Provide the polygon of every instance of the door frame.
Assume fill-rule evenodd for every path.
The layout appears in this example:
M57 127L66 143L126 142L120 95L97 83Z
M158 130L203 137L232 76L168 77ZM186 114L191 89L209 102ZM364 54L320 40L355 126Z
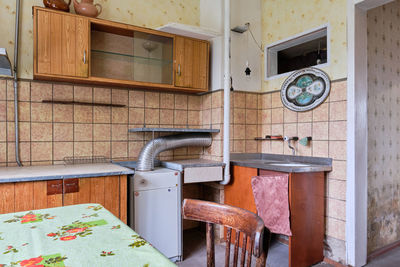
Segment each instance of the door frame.
M394 0L347 0L347 31L348 53L347 104L347 179L346 202L346 250L347 264L358 267L367 264L367 226L368 186L367 171L368 161L368 133L367 102L368 91L367 74L367 11L373 8L392 2Z

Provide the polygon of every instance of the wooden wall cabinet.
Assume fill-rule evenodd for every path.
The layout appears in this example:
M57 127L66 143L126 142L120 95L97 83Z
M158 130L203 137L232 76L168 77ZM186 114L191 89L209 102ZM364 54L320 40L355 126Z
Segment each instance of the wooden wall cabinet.
M73 14L38 7L34 7L34 79L55 80L106 85L110 85L191 92L203 92L208 90L209 80L209 42L176 35L145 28L92 18L84 17Z
M289 173L289 198L290 220L292 234L289 238L289 267L305 267L310 266L323 260L323 243L325 230L324 215L324 209L325 201L324 197L325 183L325 177L324 172L313 172L311 173ZM251 186L251 177L259 175L270 175L279 174L279 172L239 166L232 166L232 181L229 185L225 186L225 204L231 205L246 209L256 213L257 212Z
M23 211L56 207L79 204L90 203L97 203L102 205L117 217L125 223L127 223L127 175L121 176L114 176L87 178L41 181L6 183L0 184L0 214ZM78 183L78 188L75 187Z

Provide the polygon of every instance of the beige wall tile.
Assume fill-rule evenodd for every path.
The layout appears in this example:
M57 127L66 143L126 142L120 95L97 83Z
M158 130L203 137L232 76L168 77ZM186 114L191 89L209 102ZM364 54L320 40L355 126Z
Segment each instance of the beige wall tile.
M0 162L5 163L3 162L7 162L7 143L3 142L0 142Z
M189 110L188 113L188 124L191 125L201 125L201 115L200 111L195 111ZM159 115L162 117L162 114ZM213 113L214 115L214 110ZM220 113L221 115L221 112Z
M53 98L54 100L65 101L72 101L73 99L73 86L71 85L57 84L53 84Z
M128 105L129 99L128 90L124 89L112 89L112 104Z
M6 113L7 108L6 101L0 101L0 121L6 121L7 111Z
M7 141L15 142L15 123L13 122L7 122Z
M125 124L113 124L112 127L112 140L115 141L127 141L128 137L128 126Z
M299 143L298 142L297 149L297 155L304 156L312 156L312 146L310 142L307 146L304 146Z
M334 101L342 101L347 99L347 82L345 81L341 81L343 82L338 82L332 83L331 88L331 90L329 98L331 102Z
M160 93L160 108L167 109L174 109L175 107L175 98L174 94L168 93Z
M332 140L346 140L347 138L347 121L332 121L334 122L329 122L329 139Z
M283 107L283 105L281 101L280 92L275 92L271 94L271 107L274 108L279 108Z
M273 121L271 120L272 118L272 111L271 109L267 109L265 110L259 110L259 124L269 124Z
M73 113L74 115L73 109L73 105L60 105L57 104L53 105L53 121L56 122L73 122Z
M89 103L93 102L93 89L92 87L82 86L74 86L74 101L83 102L89 102Z
M53 160L52 153L53 148L52 147L52 142L32 142L31 145L32 161L49 161Z
M261 108L264 109L270 109L272 106L272 98L271 94L262 94L261 97Z
M254 140L254 138L259 136L258 132L258 128L257 125L246 125L245 128L245 138L249 140Z
M284 124L284 136L292 137L297 136L297 124L293 123L289 124Z
M13 101L14 100L14 96L13 81L12 79L9 79L5 82L7 82L7 86L6 95L7 93L6 99L10 101L11 100Z
M52 106L51 104L35 103L31 103L31 118L33 122L51 122L52 120Z
M257 124L258 120L258 110L256 109L246 109L246 124Z
M160 125L169 125L173 124L174 120L174 111L170 109L160 109Z
M308 111L304 112L298 112L298 120L299 124L301 122L310 122L312 121L312 117L313 113L312 111Z
M271 135L279 135L283 136L284 132L283 134L284 127L283 129L283 124L272 124L271 127Z
M210 109L206 110L203 110L202 113L202 124L206 126L206 128L207 126L208 128L211 123L211 110Z
M338 102L331 102L330 105L329 121L340 120L346 120L347 101L340 101Z
M87 156L92 156L93 147L93 143L91 142L74 142L74 157Z
M8 142L7 145L7 161L9 162L16 163L15 158L15 142ZM9 165L7 166L17 166L16 164L14 165L7 164Z
M51 123L32 123L31 126L31 137L32 141L52 141L53 139L53 124Z
M191 110L200 110L202 109L201 102L201 96L193 96L189 95L188 98L188 109Z
M30 82L23 81L19 81L18 84L18 100L21 101L30 101L31 99L31 97ZM0 98L1 100L1 96Z
M246 97L246 108L249 109L258 109L258 95L253 93L247 93L245 97Z
M346 165L346 161L337 160L333 160L332 163L332 171L327 173L328 178L331 179L342 180L346 180L346 170L347 166Z
M277 154L283 154L284 152L284 146L283 142L277 141L271 141L271 149L270 153Z
M74 122L77 123L92 123L93 119L93 108L92 106L88 106L74 105Z
M145 92L145 108L159 108L160 104L160 93L154 92Z
M261 129L260 136L261 137L265 138L266 135L271 135L271 125L269 124L265 124L267 125L261 125ZM261 141L264 142L266 141Z
M31 82L31 101L36 102L40 102L43 100L52 100L53 93L52 90L52 84L50 83L35 82ZM12 97L12 99L13 101L14 97Z
M128 142L112 142L111 152L112 156L112 158L124 158L128 157Z
M327 200L327 205L326 216L332 218L340 219L341 220L345 220L346 216L346 206L345 201L329 198Z
M28 122L20 122L19 125L19 135L20 141L24 141L27 142L31 141L31 133L30 128L31 130L31 124Z
M54 142L53 145L54 160L56 161L60 160L60 161L64 159L64 157L72 157L73 155L73 142Z
M136 124L143 124L144 122L144 109L142 108L130 108L129 111L129 123Z
M295 112L290 110L286 108L282 109L284 110L284 123L293 123L297 122L297 116L298 112Z
M111 124L94 124L93 127L93 140L96 141L110 141L111 139Z
M245 151L245 140L235 140L233 141L234 145L234 152L237 153L244 153Z
M212 108L219 108L223 107L223 98L222 91L216 91L218 92L214 92L210 95L212 95Z
M233 123L236 124L245 124L246 122L246 109L242 108L235 108L234 110L233 119Z
M246 128L244 124L236 124L234 125L233 126L233 139L237 140L238 139L245 139L246 133Z
M93 91L94 98L94 102L101 103L110 104L111 102L111 89L107 88L94 88Z
M298 135L299 139L309 136L312 136L312 124L310 123L298 123Z
M95 106L93 108L93 115L94 123L111 123L111 107Z
M272 108L272 113L271 115L272 119L272 123L283 123L283 108L274 108L273 110Z
M328 141L318 141L312 140L312 155L315 157L328 157Z
M28 102L19 102L18 105L18 113L19 121L30 121L31 119L30 103Z
M159 109L150 109L146 108L145 111L145 121L146 125L149 124L155 124L155 125L159 124L160 120L159 122L160 118Z
M144 91L132 90L130 90L129 93L129 107L144 107Z
M328 189L329 187L328 196L331 197L332 197L339 200L346 200L346 182L342 180L340 180L328 179Z
M346 160L346 141L329 141L329 157L330 157L337 160Z
M333 237L340 240L345 240L345 229L346 229L345 225L345 221L339 220L332 218L326 218L326 235Z
M234 92L233 95L234 100L233 105L234 108L246 108L246 97L245 93L241 92Z
M188 112L185 110L175 110L174 113L174 125L187 125L188 123Z
M103 156L109 158L111 158L111 142L94 142L93 145L93 156Z
M212 112L212 123L222 123L223 121L223 110L220 108L213 108L211 112Z
M186 95L176 94L175 97L175 109L180 109L187 110L188 108L188 96Z
M20 142L19 147L20 147L20 151L19 156L20 154L20 159L23 164L30 163L31 159L31 143L29 142Z
M0 100L6 100L7 85L7 81L4 79L0 79Z
M314 122L312 128L312 136L313 140L328 140L328 133L329 131L328 124L329 126L328 122Z
M211 109L212 107L212 97L211 93L209 93L202 96L202 106L203 110Z
M246 153L256 153L258 152L258 148L257 141L253 140L246 140L245 143L245 149Z
M139 154L139 153L143 147L144 146L144 142L142 141L132 141L134 142L129 142L129 158L137 158Z
M7 121L14 121L14 102L12 101L7 101Z
M0 122L0 142L5 142L7 137L7 129L6 122Z
M73 138L74 131L73 130L73 124L71 123L54 123L54 141L71 141L75 140Z
M127 108L120 108L112 107L112 123L128 123L128 115L129 109Z
M93 124L75 124L74 127L74 141L92 141L93 139Z
M323 103L325 104L322 104L313 110L313 121L328 121L329 117L328 115L329 113L329 104L327 103Z

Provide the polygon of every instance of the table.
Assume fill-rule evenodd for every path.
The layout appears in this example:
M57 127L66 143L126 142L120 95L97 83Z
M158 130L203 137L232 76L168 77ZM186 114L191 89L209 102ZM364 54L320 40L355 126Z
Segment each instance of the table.
M55 208L12 213L0 215L0 266L118 266L163 267L176 266L130 228L99 204L82 204Z

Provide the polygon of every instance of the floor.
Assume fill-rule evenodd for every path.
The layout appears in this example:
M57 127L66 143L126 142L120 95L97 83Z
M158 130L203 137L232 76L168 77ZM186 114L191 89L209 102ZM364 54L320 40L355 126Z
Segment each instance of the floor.
M184 261L177 263L178 267L197 267L206 266L206 248L205 233L197 230L184 231ZM278 242L273 240L269 252L267 262L267 267L288 267L288 250L287 246ZM400 266L400 247L376 258L364 267L396 267ZM216 245L215 252L216 266L224 266L225 250L225 245ZM314 267L334 267L331 265L323 262L313 266ZM252 262L252 266L256 266L254 260Z

